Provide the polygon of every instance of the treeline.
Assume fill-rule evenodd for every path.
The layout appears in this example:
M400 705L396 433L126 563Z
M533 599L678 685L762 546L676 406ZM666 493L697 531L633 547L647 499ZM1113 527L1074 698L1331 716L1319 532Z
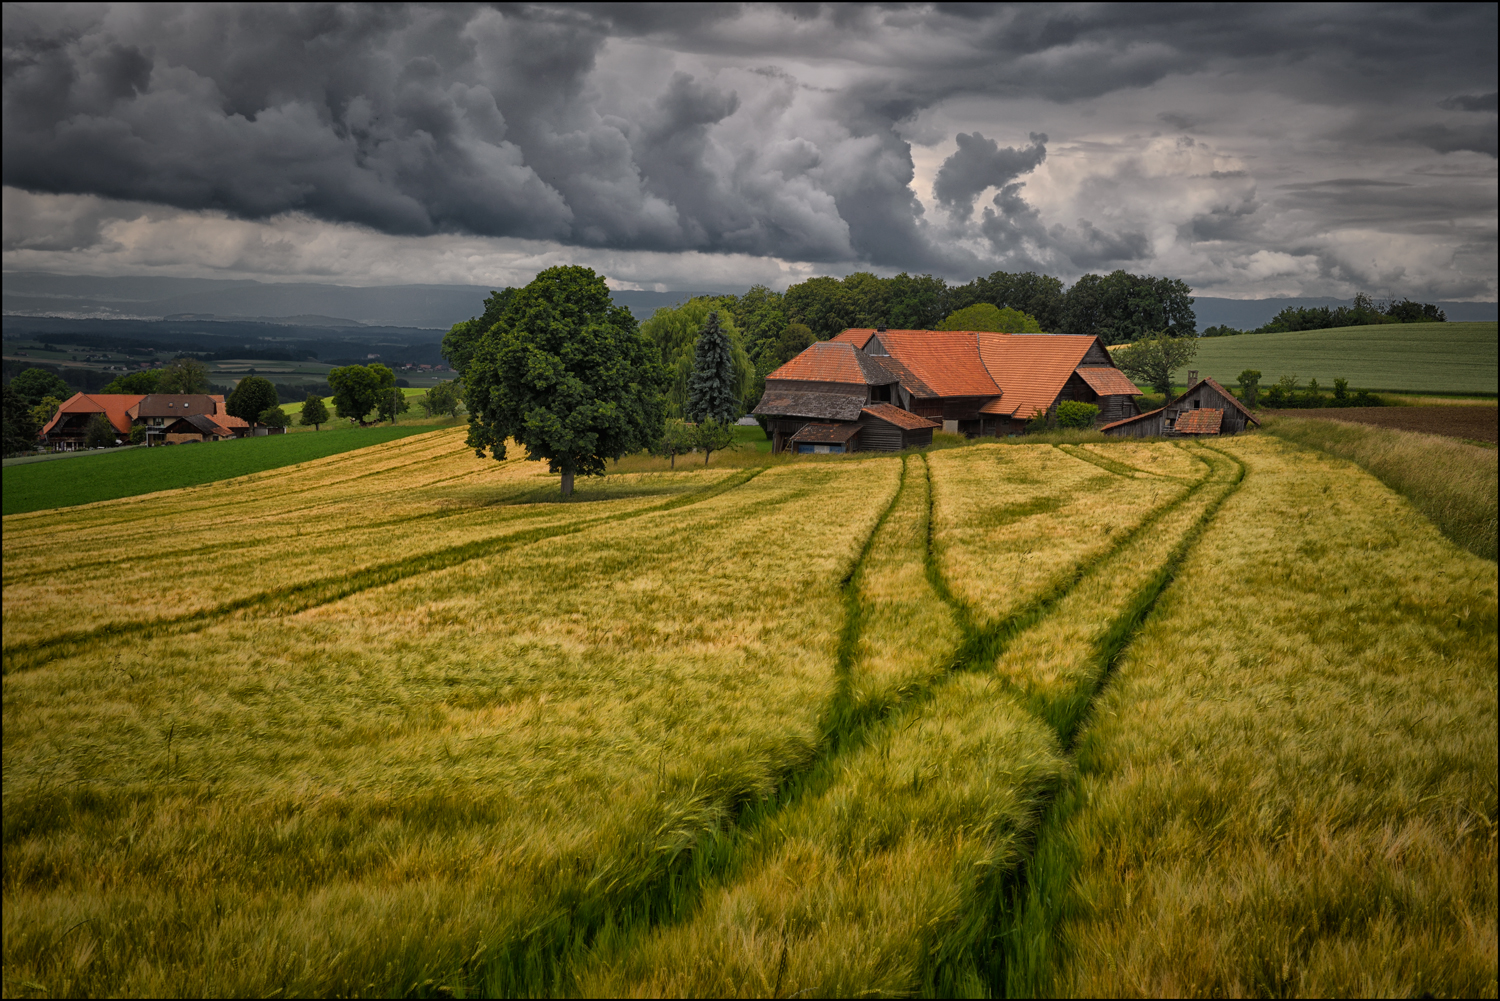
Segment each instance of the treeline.
M1286 307L1266 324L1252 330L1242 330L1224 325L1212 326L1205 329L1201 336L1208 337L1233 336L1244 334L1290 332L1378 324L1446 322L1446 313L1434 304L1417 302L1407 298L1379 303L1364 293L1358 293L1351 305L1334 307Z

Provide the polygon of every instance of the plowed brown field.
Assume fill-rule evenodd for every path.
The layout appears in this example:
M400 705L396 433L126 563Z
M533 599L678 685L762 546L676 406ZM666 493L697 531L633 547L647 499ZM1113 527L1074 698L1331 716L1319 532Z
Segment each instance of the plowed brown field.
M1457 406L1339 408L1285 412L1289 416L1302 418L1340 420L1388 428L1495 443L1500 435L1500 409L1492 405L1461 405Z

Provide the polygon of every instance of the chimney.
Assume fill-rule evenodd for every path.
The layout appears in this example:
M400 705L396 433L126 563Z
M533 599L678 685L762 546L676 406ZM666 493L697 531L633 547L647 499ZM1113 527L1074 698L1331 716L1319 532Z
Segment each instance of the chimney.
M1187 373L1187 384L1190 386L1194 385L1198 380L1198 370L1189 370Z
M876 329L877 332L886 332L887 328L886 326L878 326Z

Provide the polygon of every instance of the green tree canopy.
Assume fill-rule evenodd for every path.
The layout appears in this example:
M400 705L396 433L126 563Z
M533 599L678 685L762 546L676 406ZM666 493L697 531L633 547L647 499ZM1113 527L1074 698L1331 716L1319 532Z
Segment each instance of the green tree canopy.
M1058 403L1055 413L1055 420L1058 428L1067 429L1085 429L1093 427L1100 408L1095 404L1072 400L1068 400Z
M3 386L3 451L6 456L36 448L40 425L33 420L27 401L14 391L10 385Z
M976 278L973 282L950 289L946 298L946 309L954 311L978 303L988 303L1002 309L1012 308L1035 317L1043 330L1056 331L1060 329L1064 302L1064 285L1058 278L1033 272L1015 273L997 271L986 277Z
M445 414L455 417L462 403L462 382L457 380L441 381L426 392L419 400L419 404L429 417Z
M299 423L304 426L314 426L316 430L320 430L321 423L329 422L330 415L327 407L322 398L315 393L309 393L301 407L299 418Z
M1170 397L1172 373L1195 358L1198 345L1196 337L1174 337L1159 331L1152 335L1140 338L1127 346L1112 353L1119 368L1128 375L1148 383L1159 394Z
M1241 372L1238 378L1238 382L1241 388L1241 399L1246 407L1255 408L1258 402L1259 383L1262 377L1262 372L1258 370L1246 369Z
M209 392L208 370L204 363L193 358L182 356L173 360L169 365L162 369L156 392L167 394L205 394Z
M1034 317L1009 307L1001 309L989 303L979 303L954 312L944 319L937 329L944 330L964 330L1015 333L1042 333L1042 328Z
M74 390L56 374L45 369L33 367L22 371L11 380L10 387L28 406L34 406L49 396L64 400L74 396Z
M292 422L280 405L274 405L263 410L257 419L260 424L270 427L286 427Z
M710 311L695 341L693 366L688 382L687 419L694 422L713 421L728 423L739 417L739 397L731 342L720 327L718 311Z
M1196 335L1196 321L1190 287L1180 280L1143 275L1132 275L1118 269L1107 276L1083 275L1065 295L1061 326L1061 333L1098 336L1105 344L1127 343L1160 331L1177 338Z
M696 447L696 429L679 418L668 418L665 423L661 436L651 448L654 455L669 457L671 468L675 469L675 459L677 455L686 454Z
M331 369L327 378L333 393L336 414L340 417L352 419L362 422L377 406L379 396L383 388L381 375L372 369L376 366L350 365ZM379 365L387 373L391 372L385 365ZM390 385L394 386L393 373Z
M263 377L251 375L241 379L227 398L225 408L228 414L242 419L253 425L259 421L260 417L267 409L278 405L279 399L273 384Z
M116 443L118 433L109 419L104 413L95 413L88 420L85 430L84 444L88 448L111 447Z
M376 409L381 420L389 420L395 424L397 414L407 412L410 408L410 402L402 389L398 385L393 371L379 363L374 363L367 367L376 375L377 383Z
M462 376L482 338L496 323L516 293L516 289L508 287L491 293L484 301L484 310L481 316L454 325L442 342L441 353L455 372Z
M671 416L686 417L688 405L688 385L693 369L697 341L710 313L717 311L720 317L719 328L730 344L735 394L742 405L754 393L756 368L744 346L741 334L734 321L730 307L734 300L717 297L697 297L675 307L659 309L640 326L640 333L654 349L656 357L667 374L666 405Z
M734 443L734 434L733 425L729 422L710 418L702 421L696 427L694 433L694 444L705 451L705 466L707 466L712 452L732 447Z
M39 429L45 426L57 412L63 400L52 396L47 396L41 402L30 408L30 417Z
M101 394L144 395L158 392L163 370L155 369L133 372L117 377L100 390Z
M607 462L652 446L663 427L662 368L629 311L613 304L603 278L584 266L560 266L545 270L515 296L477 349L463 378L470 416L469 444L481 453L487 446L497 459L505 457L508 437L525 448L529 459L546 459L551 470L562 473L562 496L571 495L575 474L602 475Z

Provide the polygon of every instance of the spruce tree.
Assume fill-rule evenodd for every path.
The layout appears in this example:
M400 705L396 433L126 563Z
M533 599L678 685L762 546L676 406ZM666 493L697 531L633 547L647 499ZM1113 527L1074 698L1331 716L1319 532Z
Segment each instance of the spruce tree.
M693 422L698 423L708 420L731 422L738 418L738 398L736 393L730 340L720 328L718 312L710 312L698 335L695 347L693 368L688 385L687 418Z

